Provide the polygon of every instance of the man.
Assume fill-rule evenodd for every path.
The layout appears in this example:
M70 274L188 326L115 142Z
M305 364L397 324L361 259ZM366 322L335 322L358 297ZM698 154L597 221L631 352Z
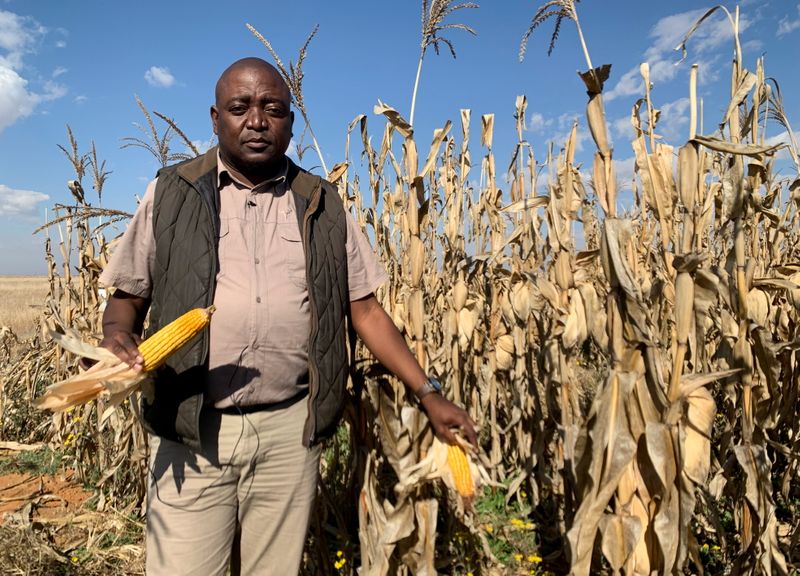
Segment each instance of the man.
M317 484L320 441L334 432L342 407L348 367L346 336L348 321L373 354L417 396L438 437L453 442L451 427L461 427L469 441L476 444L475 426L465 411L446 400L421 368L372 292L387 279L366 239L342 205L334 186L296 167L285 155L292 135L293 115L288 87L274 68L261 59L246 58L233 63L219 78L210 117L220 144L201 157L161 170L147 192L100 282L115 289L103 316L104 345L133 367L141 369L143 360L137 348L146 312L150 310L150 333L193 307L216 305L210 330L173 356L143 396L142 416L150 437L151 458L147 516L147 575L223 575L229 565L234 534L239 525L242 574L297 574Z

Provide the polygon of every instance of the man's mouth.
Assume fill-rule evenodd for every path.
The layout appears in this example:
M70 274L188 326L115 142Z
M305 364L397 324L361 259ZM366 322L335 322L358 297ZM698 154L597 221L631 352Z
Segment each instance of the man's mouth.
M254 139L253 140L249 140L244 143L246 147L255 150L262 150L268 147L271 143L268 140Z

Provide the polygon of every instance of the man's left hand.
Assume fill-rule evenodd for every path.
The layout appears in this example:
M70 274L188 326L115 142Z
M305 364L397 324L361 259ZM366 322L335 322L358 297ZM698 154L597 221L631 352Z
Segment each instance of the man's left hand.
M456 444L456 438L451 428L457 427L462 429L468 441L473 447L477 448L477 435L475 424L465 410L457 406L439 394L435 393L429 393L424 396L420 402L433 428L434 432L439 439L450 444Z

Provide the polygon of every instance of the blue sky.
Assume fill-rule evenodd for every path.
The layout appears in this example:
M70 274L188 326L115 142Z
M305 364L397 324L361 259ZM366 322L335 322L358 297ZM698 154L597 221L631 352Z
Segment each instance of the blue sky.
M71 127L83 153L94 143L110 174L104 189L103 206L131 211L159 165L146 151L136 148L119 149L125 137L142 136L133 124L145 122L134 98L137 94L149 108L171 116L193 141L207 144L213 135L208 112L218 74L232 61L251 54L270 60L268 52L244 25L249 22L269 40L285 62L296 59L298 50L316 23L320 26L303 66L305 103L329 168L343 159L347 125L359 114L366 114L374 140L379 140L384 120L372 113L378 99L408 115L420 44L420 2L298 0L290 2L228 0L224 2L0 0L0 274L44 274L43 235L31 234L45 219L45 207L73 201L65 182L75 176L57 144L67 145L66 124ZM499 167L506 167L514 141L514 103L518 94L528 96L525 138L532 142L538 160L544 158L548 140L561 145L575 118L582 119L586 95L576 71L586 69L573 24L565 20L553 56L547 57L552 21L534 32L523 64L517 58L521 38L541 0L477 0L481 8L457 11L447 22L468 24L478 32L476 38L456 29L445 34L456 47L457 59L430 51L425 60L414 123L420 155L426 154L432 131L450 119L458 126L460 108L472 109L473 161L479 161L480 115L495 113L495 149ZM689 43L689 58L679 65L680 54L672 50L692 23L711 5L696 1L583 0L577 7L594 65L613 64L606 90L607 110L622 178L632 170L632 153L628 140L630 109L641 93L639 62L649 61L655 86L653 97L662 111L661 133L675 145L687 137L688 72L692 63L699 63L707 133L724 111L732 50L730 26L718 12ZM790 119L798 127L800 84L796 70L797 43L800 38L800 3L796 0L745 0L741 4L745 66L754 70L757 57L765 54L767 73L779 80ZM581 124L581 144L589 153L592 141ZM319 162L312 152L303 161L312 170ZM91 201L97 201L87 176L83 184ZM302 132L302 120L297 116L295 134Z

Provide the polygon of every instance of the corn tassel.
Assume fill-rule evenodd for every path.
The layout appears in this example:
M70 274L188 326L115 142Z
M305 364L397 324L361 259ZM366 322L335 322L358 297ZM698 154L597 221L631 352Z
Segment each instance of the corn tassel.
M139 350L144 360L144 371L149 372L162 366L170 355L182 347L203 330L209 323L215 307L204 308L196 308L185 313L159 330L139 345Z
M469 464L465 451L460 445L447 445L447 461L452 474L456 489L461 496L467 498L471 498L474 494L474 486Z

